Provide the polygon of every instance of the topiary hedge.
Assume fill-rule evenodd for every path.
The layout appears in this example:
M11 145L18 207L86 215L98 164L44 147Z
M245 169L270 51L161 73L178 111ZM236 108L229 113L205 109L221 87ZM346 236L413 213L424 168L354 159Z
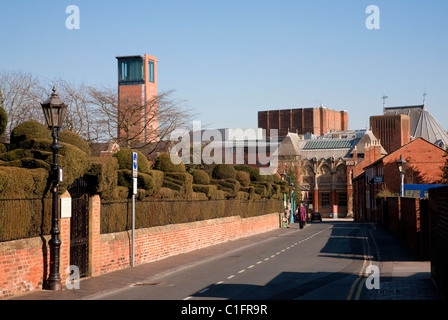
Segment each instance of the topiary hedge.
M119 166L119 169L125 169L132 170L133 168L133 162L132 153L135 152L137 153L138 172L144 173L148 173L150 169L149 161L148 160L140 151L127 148L122 148L113 156L117 158Z
M226 164L217 164L214 168L212 173L212 177L215 179L235 179L236 177L236 171L232 165Z
M217 190L218 192L218 189L216 185L207 185L197 184L193 184L193 186L192 187L194 192L200 193L204 193L207 197L209 199L216 199L218 195Z
M0 167L0 198L7 198L17 199L24 198L40 198L47 193L50 187L49 180L49 171L42 168L30 169L15 167Z
M193 182L194 184L205 185L209 185L210 183L210 176L203 170L192 170L191 175L192 173L193 178Z
M192 194L193 190L193 177L191 174L179 172L165 172L162 186L178 191L180 194L186 198L190 198Z
M99 194L104 199L114 198L114 191L117 186L118 176L117 172L119 167L118 166L118 160L114 157L91 157L91 165L85 176L89 187L89 192L92 194Z
M21 142L28 140L35 139L52 140L51 132L48 127L36 121L27 121L22 123L17 126L11 131L10 138L10 143L13 148L17 148L21 146Z
M176 165L172 163L171 158L170 160L170 155L166 153L161 153L156 159L154 164L153 169L158 170L164 172L186 172L185 166L182 162Z
M77 134L73 132L66 130L64 130L60 132L59 137L59 141L73 145L77 147L88 155L90 156L91 154L91 150L89 144L82 138Z
M246 187L250 185L251 181L250 180L250 175L248 172L244 171L242 171L238 170L237 172L236 170L236 180L238 180L239 181L241 185Z

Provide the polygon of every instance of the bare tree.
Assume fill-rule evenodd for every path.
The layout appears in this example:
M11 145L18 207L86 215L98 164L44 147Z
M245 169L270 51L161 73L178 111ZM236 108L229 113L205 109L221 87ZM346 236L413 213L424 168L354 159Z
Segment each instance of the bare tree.
M100 140L102 136L99 114L95 105L91 103L91 96L90 98L91 87L82 83L78 85L76 84L70 83L62 79L57 79L54 83L61 98L68 107L68 108L64 122L64 128L76 133L82 137L88 142L94 142Z
M153 152L161 141L166 140L175 129L182 128L186 128L190 126L196 115L189 109L185 106L185 101L177 99L173 97L174 91L169 91L161 93L151 99L143 105L136 101L128 100L122 100L122 106L118 108L118 95L115 89L110 89L106 88L101 90L91 87L90 95L92 99L92 103L99 107L99 111L103 116L103 122L111 139L127 147L143 148L151 145L152 147L149 153ZM121 141L116 140L118 131L122 137ZM140 138L143 134L146 138L145 142L141 143Z
M8 122L5 134L8 139L11 132L18 124L28 120L35 120L40 122L44 122L44 117L41 109L40 102L47 98L46 93L39 79L30 74L24 73L21 71L2 71L0 74L0 89L2 92L3 106L8 117Z

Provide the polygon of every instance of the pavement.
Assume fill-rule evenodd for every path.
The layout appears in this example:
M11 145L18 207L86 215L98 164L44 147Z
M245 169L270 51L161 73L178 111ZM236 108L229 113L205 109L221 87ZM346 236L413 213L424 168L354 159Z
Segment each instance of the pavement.
M204 263L221 255L243 247L253 245L274 236L281 235L284 230L280 228L269 232L239 239L210 247L171 257L158 261L136 266L94 277L82 278L79 282L79 289L69 289L63 284L64 290L56 292L45 290L39 290L23 295L10 298L9 300L84 300L99 299L111 292L141 284L150 285L153 278L154 283L157 278L200 263ZM438 300L442 299L433 285L431 278L429 261L421 261L418 256L411 252L404 242L388 230L377 224L372 224L372 246L376 248L375 263L379 265L380 273L380 289L363 290L360 300ZM354 221L351 219L323 219L323 221ZM291 228L298 228L298 224L291 224Z

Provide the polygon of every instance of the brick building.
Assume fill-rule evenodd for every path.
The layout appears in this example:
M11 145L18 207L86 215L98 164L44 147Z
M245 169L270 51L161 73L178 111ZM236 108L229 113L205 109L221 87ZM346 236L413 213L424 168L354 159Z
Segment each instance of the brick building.
M319 212L323 217L327 217L337 209L339 217L353 216L353 190L352 179L354 175L362 172L363 168L385 155L387 153L370 130L354 130L352 131L335 131L323 136L301 135L289 133L279 145L278 154L279 172L286 171L291 169L296 172L299 180L299 188L303 198L310 206L310 211Z
M377 221L381 218L379 215L379 204L380 198L377 198L379 192L398 195L400 191L401 179L396 162L402 156L407 162L406 171L404 179L404 184L418 184L431 185L440 183L442 173L440 168L445 164L445 150L422 138L417 138L365 167L362 173L353 179L354 195L353 206L354 204L355 219L359 221L366 220L373 220Z
M117 137L120 142L133 138L133 143L138 142L144 143L158 140L158 109L156 97L157 95L157 58L146 54L142 56L117 56L118 64L118 128ZM123 127L128 127L126 131Z
M338 131L343 131L348 130L348 113L345 111L339 111L331 110L322 106L318 108L305 108L278 110L260 111L258 113L258 127L266 130L266 137L269 138L270 129L278 129L278 137L281 138L286 137L289 132L300 134L305 134L309 133L315 135L321 136L335 130Z
M410 142L411 135L410 126L410 117L405 114L385 114L387 115L373 116L370 117L370 126L373 133L380 140L383 147L388 153L393 151Z

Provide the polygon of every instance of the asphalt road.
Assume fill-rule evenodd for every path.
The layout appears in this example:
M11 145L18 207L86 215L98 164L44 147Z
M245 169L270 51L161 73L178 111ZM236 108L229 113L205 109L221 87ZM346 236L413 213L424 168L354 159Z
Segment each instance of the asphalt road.
M364 275L367 267L375 264L380 253L372 233L375 227L373 224L339 220L311 224L300 230L296 224L289 228L275 230L270 236L259 239L255 236L253 242L247 242L244 246L180 268L158 275L119 289L89 296L88 299L115 300L205 300L209 299L252 300L310 300L353 300L360 299L366 288Z

